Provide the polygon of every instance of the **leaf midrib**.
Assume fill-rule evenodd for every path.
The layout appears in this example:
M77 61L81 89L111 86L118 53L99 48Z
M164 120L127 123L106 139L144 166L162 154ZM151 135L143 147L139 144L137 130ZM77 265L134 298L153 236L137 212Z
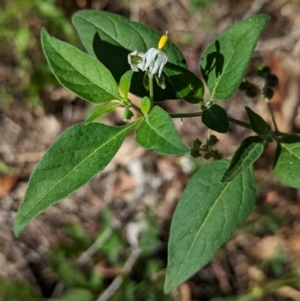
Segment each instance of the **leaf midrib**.
M86 75L81 72L73 65L61 54L47 41L48 46L53 49L54 52L58 55L68 64L78 72L79 74L87 79L97 87L111 95L118 100L122 100L123 99L119 96L121 95L116 95L110 91L106 88L102 86L101 86L92 79ZM50 59L47 54L47 57L55 66L61 68L59 69L64 69L59 66L51 59ZM97 64L99 64L98 60L95 60L95 59L91 57ZM52 39L50 36L49 37ZM47 40L47 37L46 38ZM100 73L101 75L101 72Z
M130 129L130 127L133 127L133 124L130 125L132 126L128 126L126 127L116 135L112 137L103 144L102 144L95 150L83 160L78 164L69 172L58 182L36 203L35 204L28 212L27 210L27 214L22 217L19 221L19 224L23 224L22 223L32 211L36 205L43 201L55 188L56 187L62 183L63 181L86 161L96 153L102 148L104 147L113 140L115 139L126 131Z
M218 197L209 211L206 216L202 224L197 232L194 239L193 238L193 242L190 247L187 253L177 270L176 273L181 269L181 267L186 260L189 256L189 255L193 248L195 243L196 243L197 239L197 238L200 234L202 232L202 228L204 227L206 220L210 217L211 213L214 209L214 208L219 201L221 201L221 198L222 196L230 185L230 182L226 184L223 185L225 185L223 189L220 193ZM208 185L209 186L213 184Z
M290 153L298 159L300 160L300 155L299 158L295 152L293 152L294 147L293 149L286 147L286 144L282 143L282 147L284 148ZM296 145L296 148L300 148L300 146L297 147Z
M150 124L148 118L147 118L145 119L150 128L160 137L164 140L169 144L173 146L178 150L181 151L184 149L180 148L179 148L174 144L170 142L164 137L153 127L152 128L151 122ZM188 150L187 148L186 153ZM172 120L171 121L172 123Z
M223 77L224 76L219 76L219 77L216 81L215 85L210 97L210 100L214 100L213 95L214 97L215 92L219 85L219 83ZM237 50L234 50L228 61L228 62L225 66L223 74L224 74L225 71L228 65L231 61L233 56L235 55L236 51ZM255 46L254 47L255 49Z
M257 151L258 148L263 145L260 141L259 143L255 143L255 145L246 156L240 164L238 164L234 165L231 169L228 169L229 177L227 174L227 179L226 179L228 182L228 176L230 181L231 180L236 176L233 177L233 172L235 172L234 174L238 174L242 172L243 170L243 166L245 166L245 164L244 162L251 156L253 152ZM253 163L252 161L251 163L247 165L244 169L246 169L249 165ZM235 169L237 170L234 170L234 166L239 166ZM225 174L224 175L225 177Z

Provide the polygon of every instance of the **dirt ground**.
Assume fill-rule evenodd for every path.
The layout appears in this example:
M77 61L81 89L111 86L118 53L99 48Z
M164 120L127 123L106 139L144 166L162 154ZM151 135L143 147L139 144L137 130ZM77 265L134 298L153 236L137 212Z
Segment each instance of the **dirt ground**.
M124 228L136 216L148 210L154 214L162 226L161 242L166 246L170 221L177 202L192 172L189 167L190 159L158 156L155 152L142 150L135 142L133 134L127 138L119 152L107 168L89 183L64 200L36 218L23 232L19 238L15 238L12 232L12 223L19 205L23 198L30 174L47 149L63 130L73 124L84 121L90 109L89 105L59 86L49 86L40 95L44 107L33 107L21 97L15 98L5 110L0 111L0 160L12 168L10 173L0 175L0 277L15 281L26 279L47 297L53 296L53 290L58 281L47 265L50 250L59 242L68 241L64 227L66 220L81 224L91 238L101 227L101 213L108 206ZM296 0L214 1L203 10L191 13L189 0L161 1L132 0L127 6L121 1L94 1L90 0L66 1L61 0L57 3L64 8L68 17L78 9L88 7L110 11L129 16L134 20L144 23L162 32L169 31L170 38L183 51L190 69L201 76L199 69L199 58L207 45L232 24L254 14L265 13L271 15L271 20L261 37L253 56L253 61L249 69L249 78L255 81L254 68L261 62L268 63L279 78L280 84L271 100L280 131L287 132L300 132L300 2ZM255 174L257 181L257 206L241 229L237 230L232 237L209 264L178 289L183 300L213 300L220 293L242 297L267 283L274 284L274 288L265 297L250 300L280 301L285 300L300 300L300 282L276 287L276 276L271 268L261 268L265 262L279 262L284 274L300 268L300 191L281 185L271 173L273 144L270 144L256 164ZM233 98L222 103L230 116L246 120L244 106L247 105L260 114L272 125L264 102L247 98L242 92L237 92ZM229 158L243 138L249 135L250 131L233 125L227 134L216 134L219 140L218 149L224 158ZM206 129L198 117L183 121L173 120L185 144L190 145L195 138L205 139ZM11 83L14 65L0 63L0 75L1 87ZM181 110L195 110L194 106L179 100L162 104L164 108L171 113ZM121 113L117 111L105 117L102 122L111 125L121 124ZM277 254L284 254L282 261Z

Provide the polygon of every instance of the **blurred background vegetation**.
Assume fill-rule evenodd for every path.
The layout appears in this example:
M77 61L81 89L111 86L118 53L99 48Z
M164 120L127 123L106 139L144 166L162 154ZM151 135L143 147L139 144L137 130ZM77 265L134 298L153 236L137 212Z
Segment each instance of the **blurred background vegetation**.
M262 62L268 63L281 82L272 101L281 129L299 131L299 123L300 17L300 4L298 0L250 1L226 0L161 0L157 1L135 0L2 0L0 4L0 300L10 301L27 300L96 301L115 300L184 300L237 300L241 301L258 300L276 301L300 300L300 226L299 191L281 186L269 171L272 161L268 147L264 155L256 164L256 178L258 182L257 205L253 213L209 264L170 295L163 295L164 269L167 263L167 244L170 221L179 196L198 163L187 157L180 159L163 157L137 149L133 137L126 140L123 151L107 169L88 185L42 215L24 231L18 240L12 234L13 217L22 199L31 172L44 152L63 129L86 118L91 107L60 86L50 71L40 46L40 29L45 27L49 33L82 49L71 21L72 14L81 9L93 9L110 11L146 24L162 32L169 30L171 39L179 46L186 58L190 69L200 76L199 59L206 46L233 23L256 13L269 13L272 18L259 43L247 76L255 79L253 68ZM264 110L257 99L251 100L239 92L233 99L223 104L231 115L242 118L244 105L249 105L267 118ZM224 158L229 157L247 131L233 126L228 134L218 136L220 150ZM175 124L188 146L196 138L206 137L206 130L198 119ZM180 101L163 104L167 111L190 110L193 106ZM122 121L118 111L102 120L108 124L118 124ZM134 252L137 239L140 250L138 254Z

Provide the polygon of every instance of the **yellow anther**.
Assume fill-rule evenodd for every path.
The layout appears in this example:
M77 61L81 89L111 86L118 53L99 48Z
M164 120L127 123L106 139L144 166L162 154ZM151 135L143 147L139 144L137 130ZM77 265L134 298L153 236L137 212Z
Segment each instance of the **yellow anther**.
M158 43L158 48L159 50L163 48L168 40L168 30L160 39Z

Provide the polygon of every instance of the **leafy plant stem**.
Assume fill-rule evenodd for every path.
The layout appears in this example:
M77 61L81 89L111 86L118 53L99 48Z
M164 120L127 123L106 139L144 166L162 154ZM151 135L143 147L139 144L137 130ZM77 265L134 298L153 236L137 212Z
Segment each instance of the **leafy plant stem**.
M271 116L275 131L278 132L278 129L274 114L273 109L269 101L267 101L267 105L270 112Z
M204 112L196 112L194 113L180 113L170 114L170 117L173 118L186 118L202 116L202 113ZM229 121L245 128L251 129L251 128L250 124L247 123L236 119L232 117L229 117Z

